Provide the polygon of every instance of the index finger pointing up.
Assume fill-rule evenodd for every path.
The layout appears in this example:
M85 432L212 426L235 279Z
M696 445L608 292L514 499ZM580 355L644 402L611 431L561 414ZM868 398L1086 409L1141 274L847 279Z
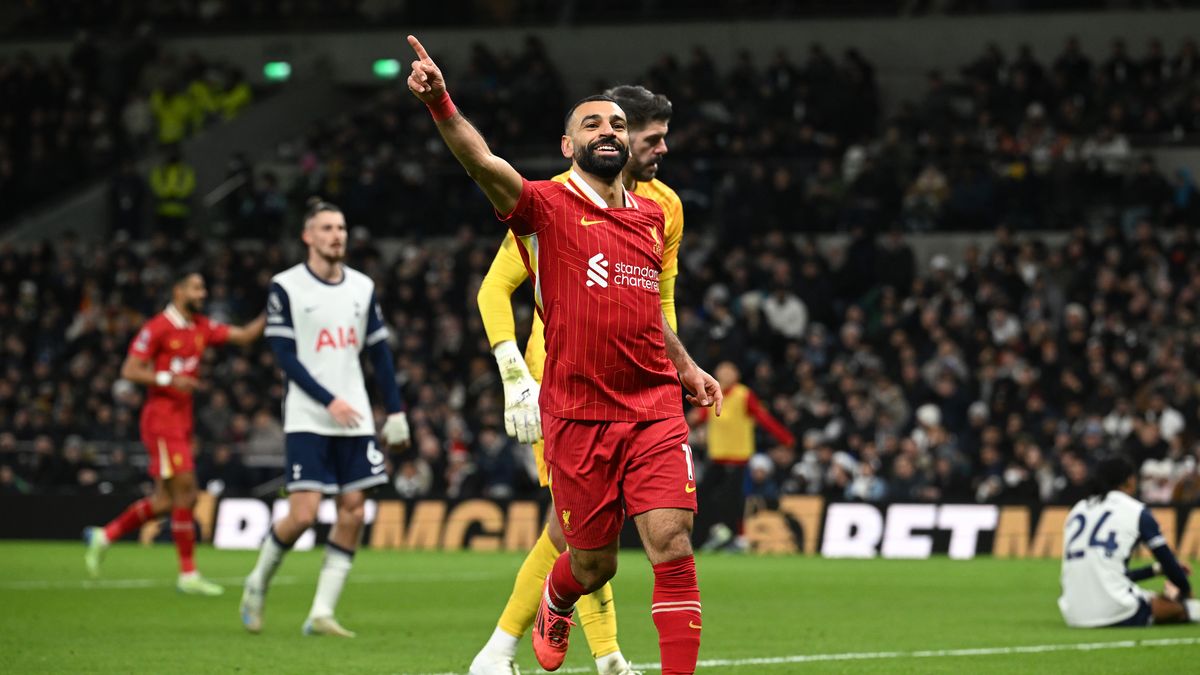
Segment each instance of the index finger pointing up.
M408 35L407 40L414 50L419 58L424 61L431 61L429 55L416 37L412 35Z

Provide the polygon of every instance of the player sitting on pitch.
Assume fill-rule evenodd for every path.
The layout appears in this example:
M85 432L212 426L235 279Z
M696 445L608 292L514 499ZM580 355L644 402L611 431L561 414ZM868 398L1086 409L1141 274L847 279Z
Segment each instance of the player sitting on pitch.
M1156 623L1200 622L1200 601L1191 598L1190 569L1180 564L1171 550L1150 510L1133 496L1137 488L1137 473L1133 465L1122 456L1102 460L1094 469L1092 493L1072 507L1065 525L1061 578L1062 594L1058 601L1065 622L1071 627L1144 627ZM1128 569L1127 564L1133 550L1139 543L1144 544L1156 558L1154 565L1136 569ZM1137 586L1136 582L1164 573L1170 582L1162 595Z

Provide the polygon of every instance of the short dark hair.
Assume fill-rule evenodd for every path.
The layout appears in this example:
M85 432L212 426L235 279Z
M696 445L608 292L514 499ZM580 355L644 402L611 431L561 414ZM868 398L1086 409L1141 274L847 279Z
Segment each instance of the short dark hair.
M598 101L604 101L613 103L620 106L617 100L611 96L603 94L592 95L579 100L569 108L564 119L564 130L569 131L571 119L577 108L586 103Z
M342 213L341 209L336 205L330 202L324 201L320 196L314 196L306 200L306 207L303 221L306 226L308 221L321 212L327 212Z
M174 288L186 282L189 277L195 274L202 275L200 267L196 265L187 265L175 269L171 277L171 286Z
M634 129L641 129L653 121L669 122L672 116L672 102L664 95L654 93L641 85L621 85L605 90L604 95L611 97L626 113L628 125Z
M1089 494L1093 496L1103 498L1108 492L1119 488L1132 476L1136 475L1137 471L1132 462L1123 455L1114 455L1101 460L1093 469Z

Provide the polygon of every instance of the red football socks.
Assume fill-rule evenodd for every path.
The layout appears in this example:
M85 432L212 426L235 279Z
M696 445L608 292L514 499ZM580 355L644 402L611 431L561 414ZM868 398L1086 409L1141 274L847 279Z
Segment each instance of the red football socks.
M195 572L194 553L195 537L192 510L185 508L177 508L172 510L171 519L171 528L172 534L179 558L181 573Z
M548 578L548 586L551 608L562 614L569 614L571 609L582 595L586 594L586 589L576 580L571 569L569 552L564 552L558 557Z
M154 516L150 501L147 497L132 504L103 528L109 542L115 542L126 534L139 528Z
M697 662L701 631L701 609L700 596L693 555L653 565L655 579L652 601L652 617L659 634L660 654L663 675L694 674Z

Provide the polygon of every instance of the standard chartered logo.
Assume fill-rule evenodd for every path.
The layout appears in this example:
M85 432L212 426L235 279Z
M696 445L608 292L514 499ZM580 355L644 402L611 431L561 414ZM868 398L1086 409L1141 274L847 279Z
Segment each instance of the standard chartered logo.
M609 264L603 253L597 253L589 259L588 280L585 284L589 287L597 286L604 288L608 288L608 272L607 268Z
M603 253L597 253L589 259L586 286L591 287L598 286L605 289L611 284L618 286L632 287L655 292L659 292L659 270L653 267L632 265L627 263L618 262L612 265L613 275L610 282L609 262Z

